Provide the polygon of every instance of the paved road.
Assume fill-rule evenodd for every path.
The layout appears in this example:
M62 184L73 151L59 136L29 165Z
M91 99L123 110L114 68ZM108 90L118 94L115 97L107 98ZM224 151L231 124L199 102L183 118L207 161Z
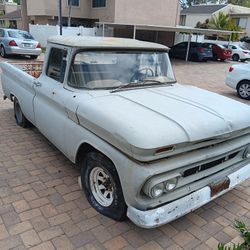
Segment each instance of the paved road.
M238 233L232 226L236 218L245 221L250 227L250 179L232 191L201 208L169 224L156 229L148 230L140 229L129 221L118 223L97 213L89 205L79 188L77 182L78 170L53 146L34 128L30 129L22 129L16 125L13 116L12 103L0 99L0 249L50 249L131 249L196 249L201 250L217 248L218 243L238 242L240 238ZM198 86L239 100L234 91L224 85L225 74L230 64L226 63L186 63L175 61L174 66L177 79L185 84L192 83Z

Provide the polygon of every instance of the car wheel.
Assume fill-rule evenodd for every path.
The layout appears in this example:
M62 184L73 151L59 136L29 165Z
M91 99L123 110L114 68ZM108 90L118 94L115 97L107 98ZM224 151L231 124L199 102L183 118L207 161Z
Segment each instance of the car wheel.
M197 54L192 54L191 56L191 60L194 61L199 61L199 58Z
M31 54L30 59L37 59L39 57L36 55L32 55Z
M113 164L110 160L100 153L96 152L89 152L86 156L82 164L81 169L81 183L84 190L86 196L90 204L100 213L106 216L116 220L121 221L126 219L126 215L127 207L125 203L121 186L118 175L115 168Z
M239 83L237 87L237 92L239 96L243 99L250 100L250 81L243 81Z
M0 55L4 58L8 57L7 56L6 51L5 53L5 49L3 45L1 45L0 51Z
M240 58L238 54L234 54L232 57L232 60L235 61L239 61Z
M19 103L17 99L15 97L14 102L14 115L17 125L18 125L24 128L28 127L30 123L29 122L24 115L22 111Z

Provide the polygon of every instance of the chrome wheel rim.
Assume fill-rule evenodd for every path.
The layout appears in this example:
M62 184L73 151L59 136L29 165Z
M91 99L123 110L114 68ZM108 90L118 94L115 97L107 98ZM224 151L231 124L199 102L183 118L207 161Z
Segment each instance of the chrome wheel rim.
M250 85L246 83L247 84L241 84L240 89L239 87L239 92L240 96L244 98L248 98L250 95Z
M98 167L94 167L91 171L89 177L90 188L93 195L96 200L101 206L106 207L110 206L112 203L114 199L113 197L114 189L112 181L110 177L102 168Z

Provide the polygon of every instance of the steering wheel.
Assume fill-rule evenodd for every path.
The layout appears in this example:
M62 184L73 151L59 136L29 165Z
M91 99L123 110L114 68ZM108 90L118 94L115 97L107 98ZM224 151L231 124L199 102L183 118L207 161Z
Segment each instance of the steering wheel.
M149 67L145 67L140 69L139 69L134 73L130 79L130 82L134 82L135 80L142 81L146 78L148 77L146 76L152 76L153 78L154 74L153 70Z

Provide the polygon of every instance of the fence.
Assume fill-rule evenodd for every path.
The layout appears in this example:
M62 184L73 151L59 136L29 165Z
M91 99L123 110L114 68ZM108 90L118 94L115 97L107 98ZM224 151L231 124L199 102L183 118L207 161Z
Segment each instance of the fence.
M30 32L33 37L38 41L41 43L42 47L46 47L47 41L47 39L51 36L59 35L60 33L60 28L57 24L57 26L45 25L31 25L30 23L29 28ZM63 27L62 34L64 36L72 35L89 36L95 36L96 32L96 29L94 28L87 28L80 26L78 27Z

